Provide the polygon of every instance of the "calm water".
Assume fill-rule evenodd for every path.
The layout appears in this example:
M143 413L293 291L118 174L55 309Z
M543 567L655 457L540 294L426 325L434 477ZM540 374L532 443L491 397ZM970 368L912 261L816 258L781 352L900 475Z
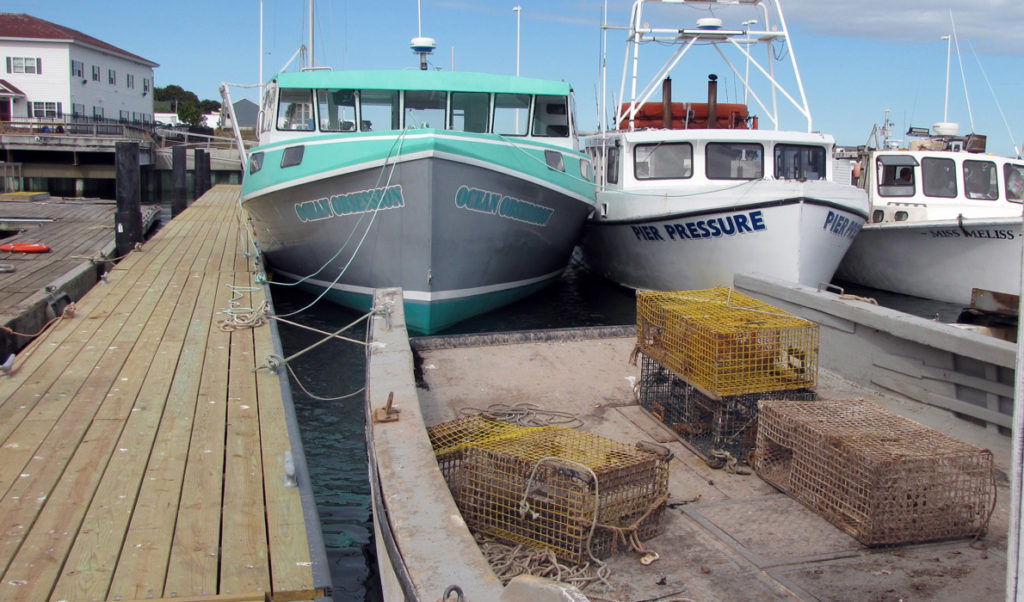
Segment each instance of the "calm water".
M334 340L295 360L292 365L301 387L293 383L294 400L322 526L337 601L382 599L375 577L375 564L363 428L364 424L363 396L359 393L348 399L325 401L310 396L302 387L316 397L335 397L356 392L363 386L365 367L363 346ZM558 283L536 295L492 314L471 319L445 332L450 334L603 325L635 324L635 293L593 276L572 265ZM848 293L877 298L880 304L923 317L954 321L959 307L839 283ZM290 319L331 333L358 318L359 314L325 303L320 303ZM307 306L314 297L291 287L273 286L272 293L278 315L284 316ZM290 355L320 340L323 335L279 323L285 354ZM365 338L365 322L345 334L360 341Z

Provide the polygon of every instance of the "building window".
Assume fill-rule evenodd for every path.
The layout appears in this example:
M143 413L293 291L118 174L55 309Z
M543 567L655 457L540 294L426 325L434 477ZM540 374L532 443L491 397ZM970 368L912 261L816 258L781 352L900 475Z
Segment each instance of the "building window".
M72 76L80 78L84 76L84 64L82 61L78 61L72 60L71 65Z
M116 85L116 71L113 69L109 69L108 72L108 83L114 85Z
M150 90L150 80L147 78L143 78L143 92L144 94L149 92Z
M73 103L73 116L77 117L85 115L85 104Z
M132 74L126 74L125 79L126 83L126 87L130 89L134 89L135 85L134 84L134 75Z
M119 119L122 123L126 123L128 121L129 117L129 112L125 110L121 110L119 113Z
M61 117L61 103L57 102L32 102L32 116L38 118L54 118Z
M103 107L94 106L93 109L93 117L97 119L103 119L104 117L104 112Z
M7 57L7 73L16 73L41 74L41 58L31 57Z
M92 81L100 81L101 75L101 68L96 65L92 65Z

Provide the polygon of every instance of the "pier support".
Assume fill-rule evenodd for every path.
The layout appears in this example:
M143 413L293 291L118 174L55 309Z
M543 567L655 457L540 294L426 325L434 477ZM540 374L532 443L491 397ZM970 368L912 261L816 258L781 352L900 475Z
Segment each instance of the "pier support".
M132 250L137 242L142 242L143 238L141 207L141 182L139 154L139 144L135 142L117 142L116 147L116 197L117 209L115 217L115 248L117 257L122 257Z
M171 213L172 217L176 216L186 208L186 164L187 158L185 146L174 146L172 149L172 183L171 206Z
M200 198L205 191L209 188L207 181L209 174L208 155L204 149L197 148L194 152L194 162L193 177L194 199Z

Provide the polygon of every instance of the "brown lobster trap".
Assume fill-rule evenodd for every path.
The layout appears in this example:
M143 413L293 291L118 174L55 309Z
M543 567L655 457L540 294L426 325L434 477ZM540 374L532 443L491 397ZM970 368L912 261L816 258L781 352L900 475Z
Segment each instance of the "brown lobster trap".
M820 401L812 404L784 401L761 402L755 470L765 480L813 510L867 546L890 545L979 535L986 529L994 504L995 490L992 453L957 440L860 399Z
M476 417L438 425L430 429L432 442L450 440L452 431L462 433L455 438L470 442L445 448L434 447L455 501L470 529L510 542L553 551L559 559L577 564L587 562L591 555L601 559L613 553L623 539L620 534L643 541L660 533L663 513L668 494L668 457L591 434L560 426L504 428L485 418ZM486 432L500 434L488 437Z

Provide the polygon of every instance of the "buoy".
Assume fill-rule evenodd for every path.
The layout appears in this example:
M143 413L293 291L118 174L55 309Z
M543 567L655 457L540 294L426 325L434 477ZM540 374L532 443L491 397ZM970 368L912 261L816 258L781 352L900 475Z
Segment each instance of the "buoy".
M15 243L7 243L0 245L0 251L10 252L31 253L39 253L48 252L51 250L49 246L42 243L17 242Z

